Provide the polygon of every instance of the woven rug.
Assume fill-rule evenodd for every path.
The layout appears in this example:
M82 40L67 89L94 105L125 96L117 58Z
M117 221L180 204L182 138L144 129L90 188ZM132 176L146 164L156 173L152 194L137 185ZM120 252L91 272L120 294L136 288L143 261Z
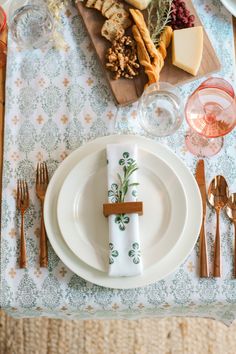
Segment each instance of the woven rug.
M236 350L236 324L228 328L224 325L213 320L176 318L164 319L152 319L132 321L123 320L87 321L77 321L55 320L43 318L37 319L32 319L16 320L6 316L4 312L0 311L0 354L119 354L235 354Z

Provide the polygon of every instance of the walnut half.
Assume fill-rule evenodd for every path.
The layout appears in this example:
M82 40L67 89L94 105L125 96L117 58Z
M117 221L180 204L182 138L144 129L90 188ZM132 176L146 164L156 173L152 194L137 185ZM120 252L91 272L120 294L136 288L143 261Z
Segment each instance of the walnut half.
M113 73L113 79L119 79L120 77L124 77L130 79L132 79L139 74L139 70L138 70L140 66L138 62L136 42L129 36L123 36L116 39L113 43L111 47L107 50L106 57L106 68Z

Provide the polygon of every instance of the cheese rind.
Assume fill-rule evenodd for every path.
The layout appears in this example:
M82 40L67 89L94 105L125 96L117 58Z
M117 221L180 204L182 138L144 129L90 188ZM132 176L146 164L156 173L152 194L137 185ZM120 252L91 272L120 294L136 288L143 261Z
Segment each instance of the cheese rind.
M197 26L199 27L194 27L178 30L173 31L172 48L172 64L185 71L195 76L196 76L200 67L202 59L203 49L203 30L202 26Z
M147 8L151 1L152 0L125 0L126 2L135 7L139 9L139 10L143 10Z

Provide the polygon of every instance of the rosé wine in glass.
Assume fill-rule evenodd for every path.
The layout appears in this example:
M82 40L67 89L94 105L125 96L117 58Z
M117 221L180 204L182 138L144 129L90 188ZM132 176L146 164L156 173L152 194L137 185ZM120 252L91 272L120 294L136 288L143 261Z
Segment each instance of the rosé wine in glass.
M233 88L226 80L218 78L210 78L202 83L193 93L188 100L185 109L185 113L187 121L192 130L186 134L186 144L188 148L192 153L202 157L207 156L212 156L220 150L223 144L223 136L229 133L236 126L236 103L235 94Z

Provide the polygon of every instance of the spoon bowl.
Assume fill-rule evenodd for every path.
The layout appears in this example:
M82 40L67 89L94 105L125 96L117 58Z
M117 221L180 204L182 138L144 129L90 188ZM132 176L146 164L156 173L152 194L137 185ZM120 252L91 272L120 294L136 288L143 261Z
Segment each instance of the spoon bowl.
M236 193L234 193L230 195L228 199L228 202L226 207L226 211L227 215L232 222L236 223Z
M211 205L215 209L217 218L216 227L215 247L214 260L214 268L213 273L214 277L220 277L221 275L221 259L220 236L220 213L221 209L225 207L228 201L229 193L227 182L223 176L219 175L215 177L214 177L210 184L208 191L208 200Z
M227 203L228 202L229 192L227 183L226 179L223 176L219 175L215 177L214 177L210 184L208 191L208 200L211 205L215 210L219 210L224 207Z

